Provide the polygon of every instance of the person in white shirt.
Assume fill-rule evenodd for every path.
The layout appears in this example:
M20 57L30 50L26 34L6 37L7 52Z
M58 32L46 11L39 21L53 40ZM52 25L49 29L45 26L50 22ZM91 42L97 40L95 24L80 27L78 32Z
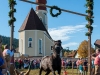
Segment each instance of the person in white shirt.
M4 47L3 56L10 55L10 57L12 57L14 53L15 52L10 50L8 45L5 45Z
M10 67L11 57L15 54L13 53L15 52L10 50L8 45L5 45L4 48L3 55L6 61L8 70L9 72Z

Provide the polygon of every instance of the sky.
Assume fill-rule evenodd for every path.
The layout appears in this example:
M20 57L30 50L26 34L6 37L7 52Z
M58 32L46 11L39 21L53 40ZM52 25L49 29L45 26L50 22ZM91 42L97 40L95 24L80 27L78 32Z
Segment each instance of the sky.
M87 28L84 26L88 23L87 22L84 16L82 16L65 12L62 11L61 15L60 15L57 17L53 17L51 16L49 10L51 9L47 8L48 14L47 13L48 17L48 31L51 36L54 40L61 40L62 42L63 49L64 48L66 49L68 46L70 50L76 50L79 46L82 41L87 40L88 40L88 37L84 34L88 31ZM86 1L87 0L47 0L47 5L51 6L55 5L59 7L60 8L72 11L81 13L86 14L86 12L85 12L87 8L85 7ZM26 17L32 7L35 11L36 7L36 5L27 3L25 2L19 1L21 0L16 0L17 4L15 7L17 11L15 14L15 16L17 20L14 25L15 25L14 32L15 30L14 34L14 38L19 38L19 34L18 31ZM8 0L0 0L0 35L2 35L10 37L10 28L8 24L8 20L10 19L8 15L9 10L10 11L8 3ZM98 5L99 7L100 0L94 0L94 19L93 17L94 22L93 25L94 29L92 35L91 43L94 48L94 42L98 39L100 39L100 34L99 32L100 28L99 24L100 26L100 20L99 22L100 15L100 11ZM55 14L58 11L54 11ZM33 1L35 2L35 0L30 0Z

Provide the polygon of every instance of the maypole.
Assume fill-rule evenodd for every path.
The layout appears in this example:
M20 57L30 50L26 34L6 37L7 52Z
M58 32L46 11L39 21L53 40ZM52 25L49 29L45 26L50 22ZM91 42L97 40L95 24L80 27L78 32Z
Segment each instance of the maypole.
M88 33L87 31L86 36L88 36L88 75L91 75L91 36L93 28L92 26L93 20L92 18L93 14L93 4L94 4L93 0L86 0L87 2L86 6L88 9L87 8L86 13L88 13L88 17L87 15L86 19L88 22L88 24L86 24L86 28L88 28Z
M9 5L10 9L9 14L10 20L8 21L10 28L11 26L11 31L10 44L10 50L12 50L13 46L14 33L14 23L16 20L15 16L14 18L14 14L16 11L17 10L13 7L16 5L16 1L14 0L9 0ZM15 67L14 66L14 54L11 59L11 63L13 63L13 64L10 65L10 75L15 75L14 70Z
M10 28L11 26L11 31L10 44L10 49L12 49L13 42L14 34L14 23L16 20L15 16L14 18L14 14L16 11L17 10L13 7L16 5L16 1L14 0L9 0L9 5L10 9L9 14L10 20L8 21Z

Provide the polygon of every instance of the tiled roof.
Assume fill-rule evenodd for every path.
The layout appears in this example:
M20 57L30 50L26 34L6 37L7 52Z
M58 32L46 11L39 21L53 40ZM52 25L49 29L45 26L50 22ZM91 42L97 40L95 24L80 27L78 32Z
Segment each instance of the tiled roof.
M73 52L66 57L75 57L75 56L77 52L77 50L73 51L71 51Z
M19 32L26 30L39 30L46 31L47 35L48 33L49 39L53 40L52 39L47 30L45 26L44 25L35 12L33 8L32 7L29 13L23 23L19 30Z
M23 31L24 30L42 30L47 32L47 31L41 20L39 18L35 12L33 8L32 7L29 13L23 23L20 29L19 28L19 32Z

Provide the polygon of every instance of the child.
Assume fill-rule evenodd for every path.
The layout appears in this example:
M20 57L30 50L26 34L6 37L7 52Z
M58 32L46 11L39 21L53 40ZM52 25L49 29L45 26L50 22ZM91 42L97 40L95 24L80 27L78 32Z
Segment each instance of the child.
M66 70L64 70L63 75L67 75L68 74Z
M65 68L63 68L63 75L67 75L68 74Z
M79 69L79 71L80 75L83 75L83 67L82 62L80 62Z

